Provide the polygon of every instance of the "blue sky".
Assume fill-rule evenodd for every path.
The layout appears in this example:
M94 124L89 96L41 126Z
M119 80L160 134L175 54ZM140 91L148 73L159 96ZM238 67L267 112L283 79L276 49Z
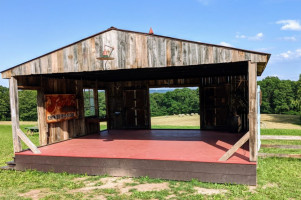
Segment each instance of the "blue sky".
M156 34L209 43L217 44L230 45L234 47L271 53L272 57L262 77L271 76L277 76L282 79L297 80L301 70L301 1L297 0L187 0L168 0L136 1L132 0L106 1L100 0L96 1L88 0L25 0L9 0L0 0L0 71L6 69L38 56L106 29L112 26L122 29L147 32L151 26ZM0 85L8 86L8 81L0 78Z

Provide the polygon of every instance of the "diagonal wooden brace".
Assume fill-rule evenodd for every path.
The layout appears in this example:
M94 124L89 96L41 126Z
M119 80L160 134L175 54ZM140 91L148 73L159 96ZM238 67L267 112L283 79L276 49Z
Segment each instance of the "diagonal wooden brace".
M250 134L248 131L244 136L233 145L219 160L220 161L225 161L229 159L244 143L249 140L250 136Z
M18 137L30 148L32 152L36 154L40 154L41 153L39 149L35 146L29 138L24 134L22 130L18 128L17 131Z

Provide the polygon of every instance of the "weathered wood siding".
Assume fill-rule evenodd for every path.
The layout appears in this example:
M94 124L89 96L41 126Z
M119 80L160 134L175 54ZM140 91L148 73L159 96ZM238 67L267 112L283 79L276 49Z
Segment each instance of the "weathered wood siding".
M149 106L148 85L148 81L129 81L125 82L115 82L107 83L106 86L108 97L108 129L126 129L130 128L149 129L150 127L150 117ZM138 120L136 128L128 124L129 117L127 115L127 107L137 107L133 106L127 105L127 100L125 92L130 90L132 91L137 90L142 90L146 91L142 94L146 95L142 98L137 98L137 100L142 99L146 101L139 103L143 105L138 108ZM143 120L139 120L140 119L145 119Z
M226 47L212 45L169 38L160 36L143 34L118 30L111 30L92 37L38 58L10 69L2 73L2 78L9 78L13 76L40 74L45 74L92 71L109 70L159 67L178 66L195 65L217 63L224 63L242 61L250 61L258 63L258 71L260 74L268 60L268 54L263 54ZM105 45L115 47L112 56L116 59L109 61L100 61L95 58L100 57Z
M99 124L96 119L84 118L83 88L92 88L106 90L108 129L127 129L136 127L130 127L126 110L133 107L129 105L126 105L127 99L125 95L126 91L141 90L145 91L144 97L138 99L146 99L146 101L140 102L141 106L137 108L139 121L136 128L143 129L148 129L151 127L149 99L149 88L162 87L179 87L200 86L200 103L201 129L217 129L228 130L228 123L227 119L231 118L230 113L235 109L240 116L242 123L242 130L246 132L249 128L248 112L249 114L248 103L249 90L248 85L248 76L246 75L229 76L188 78L135 81L123 81L109 82L81 80L61 79L34 77L17 77L18 81L19 87L26 89L34 89L38 90L38 112L40 135L40 142L42 145L64 140L74 137L97 132L99 131ZM45 103L44 94L76 94L78 101L78 119L75 119L57 123L47 124L45 117ZM204 93L207 89L213 90L220 89L213 94L215 105L208 104L210 101L210 95ZM214 94L221 89L225 91L220 94ZM97 93L95 93L95 100L97 103ZM214 109L214 117L210 112ZM220 102L224 102L222 107ZM98 109L96 105L96 114Z
M39 134L40 145L44 145L65 140L71 138L92 133L95 133L99 131L99 123L88 119L84 117L83 89L84 87L89 88L93 88L97 89L96 81L92 82L93 81L72 80L64 79L60 79L44 78L36 77L29 79L24 79L23 77L19 77L19 85L26 89L28 88L30 89L32 88L37 90L37 106L38 116L40 135ZM46 123L45 103L44 94L76 94L78 102L78 119L74 119L55 123ZM96 96L95 100L98 101L97 96Z
M240 118L241 122L241 131L249 131L248 114L249 113L248 106L248 79L247 75L241 75L237 76L230 76L208 77L202 77L200 85L200 107L201 129L230 130L231 120L233 116L233 112L237 112Z

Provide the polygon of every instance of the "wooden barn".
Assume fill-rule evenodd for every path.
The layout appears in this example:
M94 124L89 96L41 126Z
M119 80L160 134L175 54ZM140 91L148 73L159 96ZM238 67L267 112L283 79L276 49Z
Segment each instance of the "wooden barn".
M205 182L232 183L256 185L257 148L258 139L257 117L258 113L257 76L261 75L267 64L270 54L173 38L154 34L123 30L112 27L104 31L26 62L1 72L4 79L9 79L13 142L15 154L16 170L34 169L44 171L79 173L92 175L107 174L114 176L128 176L132 177L145 176L164 179L185 180L197 179ZM151 129L151 121L149 95L149 89L161 87L198 87L200 96L200 130L159 130ZM18 90L37 90L37 104L40 147L36 147L19 128ZM98 97L98 90L105 90L107 115L104 119L99 118ZM239 120L239 133L231 133L231 119L236 116ZM107 120L108 130L100 132L100 120ZM30 149L22 150L21 140L25 142Z

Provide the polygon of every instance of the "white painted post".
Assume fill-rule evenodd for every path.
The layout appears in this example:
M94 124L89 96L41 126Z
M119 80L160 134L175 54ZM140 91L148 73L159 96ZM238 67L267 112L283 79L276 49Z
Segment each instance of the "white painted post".
M257 141L258 146L257 150L259 151L260 150L261 142L261 138L260 140L261 135L260 124L261 119L260 108L260 102L261 94L260 96L261 89L260 91L260 87L258 84L257 93L257 110L258 108L257 117L258 117L257 120L258 130L258 134L257 138L258 142Z

